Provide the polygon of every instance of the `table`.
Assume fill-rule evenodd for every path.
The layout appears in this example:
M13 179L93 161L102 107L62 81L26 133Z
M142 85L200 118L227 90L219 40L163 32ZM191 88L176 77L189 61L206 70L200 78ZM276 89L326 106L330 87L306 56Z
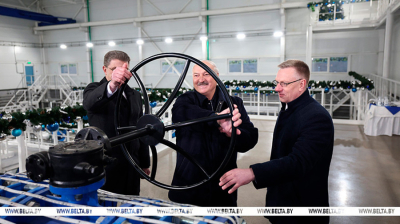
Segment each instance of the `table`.
M364 127L364 133L371 136L386 135L390 136L395 135L400 135L400 107L381 106L377 106L370 103L369 108L366 114L365 118Z

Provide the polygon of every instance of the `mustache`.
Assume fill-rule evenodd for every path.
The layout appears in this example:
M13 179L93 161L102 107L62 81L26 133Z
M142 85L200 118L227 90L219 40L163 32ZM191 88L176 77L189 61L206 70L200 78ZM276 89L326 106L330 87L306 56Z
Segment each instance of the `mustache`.
M207 85L210 84L206 81L202 82L198 82L197 85L199 86L203 85Z

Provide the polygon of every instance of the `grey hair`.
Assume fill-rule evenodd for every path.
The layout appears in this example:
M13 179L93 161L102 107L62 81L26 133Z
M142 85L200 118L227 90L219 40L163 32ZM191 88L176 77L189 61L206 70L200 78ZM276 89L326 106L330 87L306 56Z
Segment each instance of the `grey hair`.
M116 50L112 50L114 51L109 51L104 57L104 66L107 67L108 67L111 61L112 60L116 59L121 61L126 62L129 64L130 60L130 58L125 52Z
M219 74L219 71L215 63L209 60L204 60L201 62L206 62L212 65L213 67L214 68L210 68L217 74Z

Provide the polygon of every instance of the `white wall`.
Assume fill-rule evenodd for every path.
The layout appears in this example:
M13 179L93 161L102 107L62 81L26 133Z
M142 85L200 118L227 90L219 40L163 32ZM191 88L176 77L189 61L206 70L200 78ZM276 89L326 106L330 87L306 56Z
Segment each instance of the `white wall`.
M400 81L400 30L400 15L398 15L394 17L394 21L393 26L391 44L391 49L390 61L389 78L395 80Z
M16 47L12 46L14 42L21 43L39 43L39 37L33 34L32 26L33 28L35 22L3 16L0 16L0 65L1 69L0 76L0 89L10 89L20 87L19 84L23 76L17 72L17 63L22 64L26 64L27 61L31 62L34 67L34 72L36 76L42 74L42 66L41 61L40 48L26 47Z
M210 39L210 59L216 62L220 70L220 78L224 80L236 79L241 80L255 79L260 80L273 80L278 69L277 65L281 62L280 38L269 36L248 37L242 41L235 38L236 34L245 30L257 33L266 32L272 33L281 29L281 16L279 10L209 16L209 31L214 37L218 33L228 34L232 37L218 37ZM349 69L362 74L367 73L381 74L382 68L382 54L384 33L381 28L377 30L318 33L313 33L312 57L349 56ZM85 42L86 34L84 29L65 29L67 30L44 31L44 43L53 43L55 47L45 49L47 61L47 73L51 75L59 75L60 63L78 63L78 74L72 78L79 85L85 85L91 78L88 72ZM101 43L93 48L93 63L94 81L98 81L104 77L102 69L104 54L110 50L118 49L127 52L131 58L131 68L139 62L138 47L135 42L139 35L138 27L133 24L91 27L92 42ZM310 10L305 7L285 10L286 26L286 38L285 59L295 59L306 60L306 33L307 27L310 22ZM158 39L169 36L173 37L185 35L193 35L201 28L202 22L197 18L191 18L146 22L142 22L142 27L151 37ZM137 17L137 2L129 0L119 0L113 1L99 0L90 2L90 21L103 21ZM15 40L29 42L39 42L38 36L32 33L33 22L6 17L0 17L0 41L7 40ZM173 88L178 78L177 74L167 74L162 79L161 68L161 61L156 61L143 68L144 83L149 86L158 83L157 88ZM147 40L143 46L143 59L161 52L182 52L190 41L186 40L179 40L175 39L171 45L158 41L153 44ZM237 74L228 72L228 59L258 58L258 74ZM253 6L265 4L278 4L279 0L251 0L245 1L235 0L227 2L222 0L209 1L209 10ZM72 17L80 10L81 4L72 5L65 3L59 2L53 7L47 7L46 11L54 15L66 17ZM179 13L188 0L151 0L165 14ZM399 66L397 62L400 58L400 46L399 42L400 34L399 19L396 18L392 41L393 48L391 66L391 71L399 71ZM24 48L25 53L17 54L18 60L36 61L35 66L41 63L39 48ZM7 64L8 73L12 73L14 60L12 51L6 47L2 47L0 54L0 63ZM349 79L348 73L313 73L311 78L317 80L332 80ZM197 37L184 53L197 58L202 58L202 46ZM158 11L147 2L142 0L142 16L152 16L159 15ZM182 12L196 12L201 10L201 1L196 0L190 3ZM106 44L110 39L118 42L117 46L111 48ZM55 45L62 43L71 45L65 51ZM77 22L83 22L84 18L82 10L76 17ZM130 39L121 44L121 39ZM10 88L18 84L11 82ZM190 74L187 80L191 84ZM52 1L46 0L45 4ZM1 83L0 88L5 88ZM297 2L293 0L286 2Z

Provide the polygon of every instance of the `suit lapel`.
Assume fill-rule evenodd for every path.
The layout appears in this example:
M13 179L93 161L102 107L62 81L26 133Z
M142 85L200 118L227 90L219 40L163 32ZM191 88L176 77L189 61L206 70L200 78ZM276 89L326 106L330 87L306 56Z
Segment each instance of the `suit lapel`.
M138 93L136 92L128 86L126 86L125 91L124 91L126 95L130 110L130 115L135 117L130 118L136 120L138 117L139 119L139 111L140 107L138 106L136 100L134 99L138 98L134 95Z

